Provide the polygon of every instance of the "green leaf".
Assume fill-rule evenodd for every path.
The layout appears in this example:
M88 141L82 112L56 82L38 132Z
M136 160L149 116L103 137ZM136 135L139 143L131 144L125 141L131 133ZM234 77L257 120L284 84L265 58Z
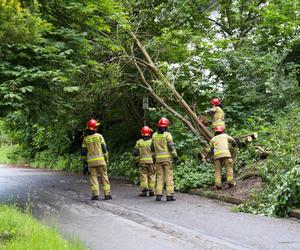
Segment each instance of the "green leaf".
M64 87L64 89L63 90L68 93L77 92L79 92L80 88L81 87L75 86L72 86L68 87Z

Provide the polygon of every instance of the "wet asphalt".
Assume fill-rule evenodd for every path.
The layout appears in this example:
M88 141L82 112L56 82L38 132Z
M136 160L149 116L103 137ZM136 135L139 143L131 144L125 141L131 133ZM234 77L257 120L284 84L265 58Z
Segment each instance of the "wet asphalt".
M188 194L176 193L177 202L156 202L153 197L142 198L137 196L139 187L120 181L111 181L113 201L91 201L87 176L38 169L16 168L5 165L0 165L0 203L13 203L23 207L29 206L32 210L34 216L44 223L55 227L67 238L72 240L77 238L86 243L87 249L107 249L150 250L216 249L300 249L300 219L281 219L241 213L232 212L232 205Z

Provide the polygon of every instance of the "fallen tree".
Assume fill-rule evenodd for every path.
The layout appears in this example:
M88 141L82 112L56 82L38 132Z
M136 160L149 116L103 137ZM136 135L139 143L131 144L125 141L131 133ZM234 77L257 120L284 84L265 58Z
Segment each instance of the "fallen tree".
M182 121L190 130L193 133L205 142L209 141L213 136L207 128L199 119L197 115L191 108L188 104L178 92L175 88L173 84L165 77L159 69L154 62L146 49L138 38L133 32L129 32L129 33L133 40L135 45L139 52L143 55L143 59L137 60L133 48L131 50L131 57L134 64L139 73L142 80L144 86L149 92L152 97L172 114ZM181 107L185 113L187 117L184 117L177 112L168 105L161 97L157 95L153 89L152 84L152 80L150 81L147 80L141 66L152 72L156 79L161 81L164 85L170 92L174 98Z
M143 86L150 94L156 102L157 102L161 105L169 112L176 117L185 124L190 131L198 137L202 141L204 145L208 145L207 144L213 136L209 130L206 126L209 125L206 119L202 116L198 116L191 108L188 104L178 92L172 83L164 76L155 63L142 43L133 32L129 32L132 38L136 47L143 56L143 59L137 58L134 51L134 47L132 46L130 51L130 55L126 54L127 57L130 57L142 80ZM174 98L184 111L186 116L182 115L165 102L165 100L156 93L152 85L152 80L147 80L144 72L142 67L151 72L155 75L156 79L160 80L164 85L172 94ZM258 133L249 133L236 138L239 143L245 146L247 143L258 138ZM199 151L198 158L204 162L211 161L211 157L208 151L205 147ZM237 156L235 148L230 148L234 161L235 161ZM267 154L263 153L266 158Z

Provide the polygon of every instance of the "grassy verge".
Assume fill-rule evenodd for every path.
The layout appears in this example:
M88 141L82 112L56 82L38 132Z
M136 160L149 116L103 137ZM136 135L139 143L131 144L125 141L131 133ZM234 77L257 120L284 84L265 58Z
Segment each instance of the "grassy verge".
M9 158L8 157L9 152L13 151L12 150L12 147L10 146L4 146L4 145L0 147L0 163L5 164L9 164L10 162Z
M84 249L83 244L79 242L73 243L63 239L58 232L53 229L48 228L41 224L30 215L29 214L20 212L18 209L9 206L1 205L0 208L0 249L3 250L41 249L45 250L64 249L69 250Z

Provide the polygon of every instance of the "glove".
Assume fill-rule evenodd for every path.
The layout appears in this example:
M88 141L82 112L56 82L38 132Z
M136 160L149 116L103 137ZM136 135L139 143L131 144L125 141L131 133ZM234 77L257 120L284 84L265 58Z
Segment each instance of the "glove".
M87 175L86 174L90 175L89 168L88 170L88 165L86 164L84 164L83 171L83 175Z
M238 137L234 137L234 142L232 142L232 146L235 147L240 147L241 146L241 142L239 138Z
M108 166L109 163L109 159L108 154L105 154L104 157L105 161Z
M173 157L173 158L175 165L181 164L180 163L180 161L178 157L176 156Z

